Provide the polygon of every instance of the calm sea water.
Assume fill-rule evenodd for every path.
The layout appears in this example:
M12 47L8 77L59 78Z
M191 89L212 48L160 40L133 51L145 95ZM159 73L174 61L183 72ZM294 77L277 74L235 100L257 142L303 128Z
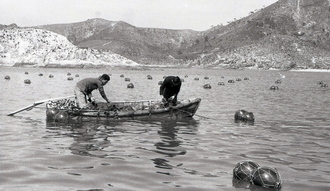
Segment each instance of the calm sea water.
M330 85L330 73L235 70L177 69L128 70L118 69L60 69L28 68L2 68L0 70L1 91L0 98L0 139L1 143L0 160L0 190L190 190L267 190L244 183L236 184L233 180L233 169L237 163L246 160L251 160L262 166L275 167L281 175L283 183L282 191L303 190L330 190L330 88L321 88L317 81L322 81ZM202 101L199 109L193 119L182 121L93 121L76 124L63 125L45 123L45 104L32 110L22 112L10 117L5 115L40 100L72 95L75 84L78 80L88 77L97 77L104 73L111 73L111 81L104 87L110 100L153 100L160 99L158 82L166 75L178 75L184 79L179 99L200 97ZM244 109L254 113L256 120L254 124L235 123L233 117L237 109ZM243 79L232 84L227 84L228 79ZM278 91L268 90L273 84L279 87ZM135 85L134 90L126 87L130 82ZM204 89L203 84L211 84L212 89ZM30 79L32 84L24 84L24 79ZM102 100L98 92L93 92L94 96ZM282 79L282 84L275 84L276 79ZM131 80L126 83L121 74ZM73 80L67 80L69 71ZM225 82L225 86L220 86L217 82ZM7 75L11 76L10 80L3 79ZM152 76L152 80L147 79L148 74ZM48 78L51 73L55 78ZM246 76L250 80L243 80Z

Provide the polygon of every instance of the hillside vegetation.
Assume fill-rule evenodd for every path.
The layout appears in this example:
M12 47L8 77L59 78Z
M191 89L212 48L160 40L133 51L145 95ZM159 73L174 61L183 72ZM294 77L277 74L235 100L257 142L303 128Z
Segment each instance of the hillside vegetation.
M259 10L251 11L249 16L231 22L226 25L220 24L205 31L181 30L176 30L136 27L122 21L110 21L98 18L76 23L37 26L31 27L53 32L62 35L68 39L76 48L83 60L84 51L91 51L87 53L94 56L94 52L107 54L113 52L143 65L161 65L215 67L238 68L248 67L265 69L274 68L287 70L292 69L307 68L330 69L330 0L280 0L275 3ZM90 61L95 63L99 60L97 56ZM0 29L8 27L0 24ZM9 28L15 28L14 24Z
M287 69L296 68L330 68L330 8L328 0L281 0L268 7L258 11L245 18L233 22L224 27L211 29L204 34L204 38L208 36L208 41L211 45L207 49L207 54L197 59L197 63L218 65L224 64L232 68L242 67L273 68ZM198 51L203 45L198 45L191 46L189 50Z

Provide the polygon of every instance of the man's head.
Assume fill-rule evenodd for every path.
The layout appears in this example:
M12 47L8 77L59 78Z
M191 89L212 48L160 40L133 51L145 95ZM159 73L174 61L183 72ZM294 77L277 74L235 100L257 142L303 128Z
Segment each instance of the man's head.
M172 82L174 86L178 86L181 82L181 79L177 76L173 78Z
M109 80L110 82L110 78L109 75L105 74L104 74L98 78L104 83L102 84L106 84Z

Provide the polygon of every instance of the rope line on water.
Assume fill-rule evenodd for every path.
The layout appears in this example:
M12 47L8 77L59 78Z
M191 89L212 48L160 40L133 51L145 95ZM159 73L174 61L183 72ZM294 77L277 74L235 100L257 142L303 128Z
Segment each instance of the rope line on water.
M205 116L204 116L196 114L191 113L193 112L184 111L186 110L177 109L178 111L189 114L190 115L194 116L194 115L201 118L206 119L213 119Z

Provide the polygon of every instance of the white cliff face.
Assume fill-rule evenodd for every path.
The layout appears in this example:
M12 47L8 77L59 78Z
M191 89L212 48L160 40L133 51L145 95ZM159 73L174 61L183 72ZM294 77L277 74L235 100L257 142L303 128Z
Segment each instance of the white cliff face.
M20 64L36 66L44 66L49 64L56 65L64 65L68 64L73 65L95 65L118 66L135 66L139 65L135 62L119 55L109 51L105 52L101 52L93 49L86 49L78 48L68 41L64 36L48 31L40 29L34 29L30 28L22 29L12 28L14 29L6 29L0 30L0 65L7 66L12 66L16 64Z

